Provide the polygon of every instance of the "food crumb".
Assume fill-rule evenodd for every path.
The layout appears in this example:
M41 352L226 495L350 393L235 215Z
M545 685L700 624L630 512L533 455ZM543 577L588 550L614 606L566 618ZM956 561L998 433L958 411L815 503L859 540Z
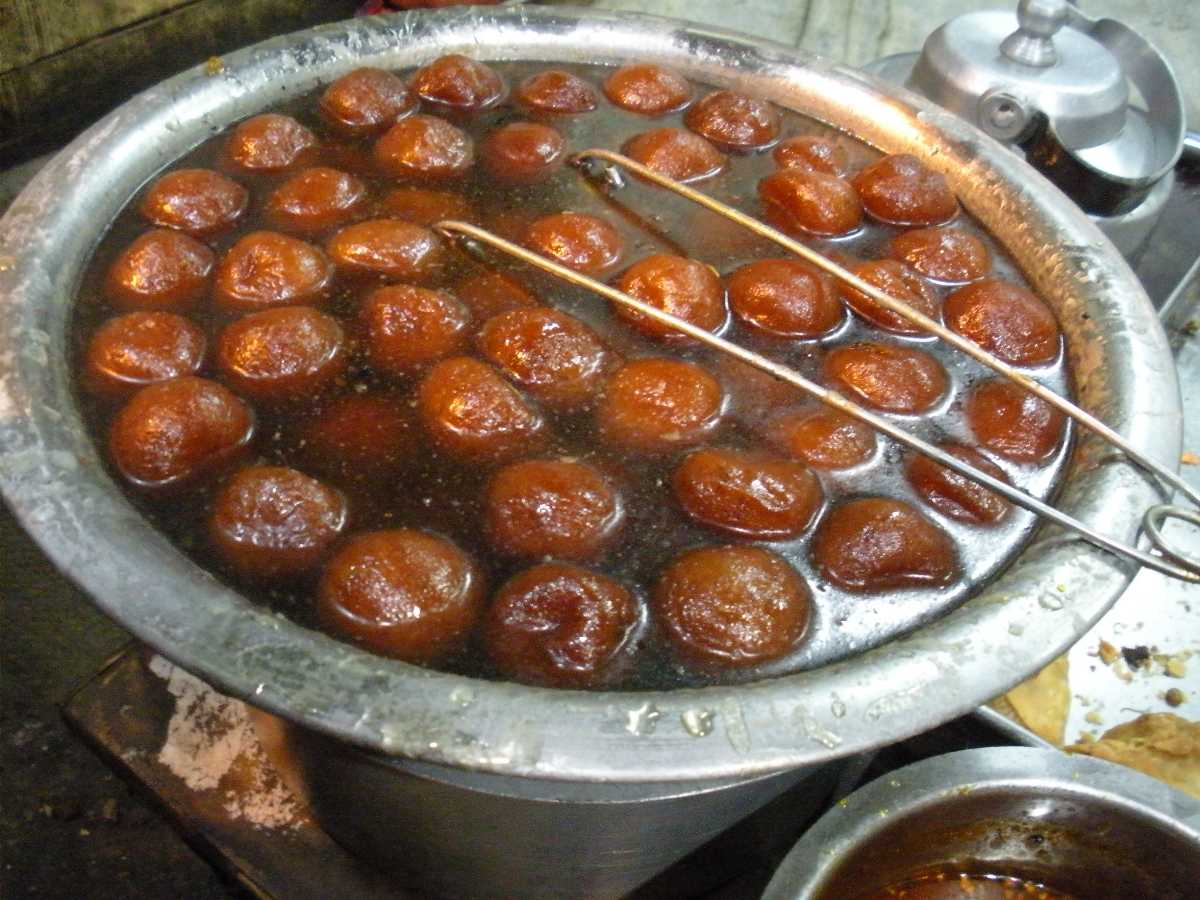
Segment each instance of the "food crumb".
M1186 451L1181 454L1180 462L1184 465L1200 465L1200 454L1190 451Z
M1119 657L1119 652L1116 647L1105 640L1101 639L1098 648L1098 656L1105 665L1110 665Z
M1091 710L1084 717L1089 724L1098 725L1103 725L1103 719L1097 710Z
M205 73L209 76L217 76L224 72L226 66L220 56L212 56L207 59L205 63Z
M1177 656L1168 658L1165 664L1165 674L1171 677L1178 678L1184 678L1186 675L1186 662L1180 657Z
M1130 669L1135 670L1139 669L1146 665L1150 658L1151 654L1150 649L1143 645L1131 647L1121 647L1121 654Z
M1168 706L1175 707L1182 705L1186 698L1184 693L1178 688L1171 688L1164 693L1164 700Z
M1118 659L1112 666L1113 674L1125 683L1131 683L1133 678L1132 673L1128 667L1122 659Z

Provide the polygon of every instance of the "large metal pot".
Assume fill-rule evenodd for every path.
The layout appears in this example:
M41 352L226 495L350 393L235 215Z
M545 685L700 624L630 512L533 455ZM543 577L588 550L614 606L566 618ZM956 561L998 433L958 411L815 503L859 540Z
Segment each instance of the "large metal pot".
M487 772L523 789L540 782L551 797L556 783L646 786L647 799L668 782L723 785L827 762L928 729L1005 690L1074 642L1112 604L1132 575L1131 565L1052 528L1044 528L1004 574L951 614L901 639L824 668L742 686L645 693L580 693L474 681L372 656L254 606L192 563L141 517L107 475L79 418L68 369L70 303L82 268L106 225L130 195L156 171L227 123L303 93L364 62L399 69L457 50L485 60L510 58L614 63L632 58L667 63L700 82L739 87L842 128L889 152L915 152L945 174L968 209L996 235L1059 316L1080 401L1148 455L1171 467L1178 461L1181 414L1171 354L1150 303L1116 250L1063 195L999 144L912 94L793 49L654 18L525 7L371 17L272 40L226 57L219 71L193 69L135 98L79 137L41 172L0 223L0 484L15 513L56 564L88 591L102 609L181 666L303 729L355 746L390 765L435 765L442 772ZM1084 522L1127 540L1135 535L1142 509L1161 498L1151 480L1086 434L1078 441L1058 505Z

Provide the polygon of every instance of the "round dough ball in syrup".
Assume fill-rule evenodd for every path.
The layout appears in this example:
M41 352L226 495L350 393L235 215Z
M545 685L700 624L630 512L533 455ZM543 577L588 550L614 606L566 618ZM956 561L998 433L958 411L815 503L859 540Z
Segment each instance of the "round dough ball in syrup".
M692 99L693 91L689 82L676 72L659 66L647 64L636 64L621 67L606 79L603 86L605 95L615 105L632 112L650 116L660 115L682 108Z
M485 619L484 638L489 655L500 671L518 682L555 687L582 688L603 686L623 674L630 661L630 645L639 620L639 604L630 590L620 583L601 574L572 565L552 562L538 565L517 574L498 590Z
M139 207L141 215L153 224L186 232L195 236L207 236L232 227L245 213L249 200L249 193L241 184L217 172L207 169L176 169L159 177L148 190Z
M672 650L685 661L703 668L736 668L756 665L783 656L795 648L804 634L810 617L811 594L804 580L784 559L765 549L752 546L703 547L681 555L664 570L653 590L653 613Z
M415 113L392 126L376 143L373 150L374 161L383 172L396 178L425 179L447 179L464 175L474 163L474 143L465 132L443 119Z
M365 330L369 360L375 370L385 375L401 376L409 374L459 350L466 340L471 317L467 308L449 293L407 285L391 285L374 290L362 301L359 316Z
M314 303L323 300L331 285L334 273L332 262L319 248L298 239L270 231L255 231L240 239L223 257L216 271L212 295L218 307L229 312L251 312L275 306Z
M616 360L589 326L567 314L543 307L514 309L489 319L476 337L480 353L508 377L540 401L550 406L573 408L586 405L593 399Z
M216 356L217 367L224 383L240 394L256 401L271 404L309 401L329 388L344 372L348 362L343 331L337 320L310 307L291 306L271 309L245 316L226 327L219 337Z
M547 70L525 78L517 88L514 95L517 102L533 111L546 114L561 115L578 114L594 110L598 103L597 91L589 82L571 73L560 70Z
M817 136L798 136L781 141L772 152L773 159L779 167L808 169L823 174L845 179L848 174L850 165L849 156L845 146L831 139Z
M345 527L348 512L345 499L339 492L294 469L275 466L257 466L241 470L222 486L213 502L209 522L209 535L214 546L227 563L242 577L262 580L296 577L315 567Z
M383 207L390 216L427 227L447 219L476 221L477 215L469 200L462 194L451 191L434 190L412 187L398 187L384 195L381 201Z
M497 315L519 309L539 306L538 300L516 279L510 275L496 271L486 271L468 277L455 286L454 293L471 311L477 321L485 322Z
M301 453L308 466L342 483L370 481L394 475L418 456L421 448L419 429L406 397L385 393L350 393L329 401L301 430Z
M675 495L685 512L693 519L712 528L742 536L762 540L794 537L804 532L812 523L821 506L823 495L818 479L804 466L793 461L728 449L704 448L690 453L675 470L672 480Z
M853 266L850 270L856 276L894 299L898 300L935 321L939 321L941 304L936 294L918 274L906 265L894 260L870 260ZM840 292L847 305L863 319L885 330L904 335L919 335L928 333L901 315L886 309L862 292L842 282Z
M1034 366L1050 363L1057 358L1060 345L1060 333L1053 313L1040 299L1021 286L998 279L988 279L960 288L947 298L944 310L946 324L952 329L1006 362L1022 366Z
M155 229L141 235L120 254L108 270L104 286L105 297L122 310L181 310L193 305L208 294L216 261L215 255L209 247L189 235L166 229Z
M757 333L779 338L817 338L839 327L846 316L835 295L832 281L827 275L802 261L790 258L757 260L738 269L729 278L729 302L735 317Z
M645 358L626 363L610 380L597 411L597 420L602 436L608 441L624 448L647 453L663 453L695 445L712 435L721 424L725 406L724 392L719 382L698 365L678 360L661 358Z
M545 422L541 414L493 368L477 360L460 356L440 361L430 370L419 384L417 394L419 416L431 443L442 452L462 463L500 462L537 447L544 436Z
M504 95L505 85L500 76L489 66L459 54L450 54L441 57L416 71L410 82L411 88L421 99L431 103L459 110L479 110L494 105Z
M274 227L301 234L312 234L346 223L361 210L367 198L366 186L353 175L328 167L314 167L297 173L282 184L272 193L266 204L266 215Z
M409 662L428 663L460 648L481 614L484 596L482 574L474 560L456 545L439 536L412 529L395 529L361 534L343 546L326 565L319 585L317 606L320 619L327 628L375 652Z
M254 432L254 420L250 409L225 387L213 381L192 376L184 376L140 389L117 414L112 423L108 444L110 458L123 476L137 487L162 488L186 481L215 469L248 444Z
M106 396L126 396L145 386L182 376L197 374L204 362L206 343L205 333L190 320L172 313L157 311L132 312L109 320L92 334L84 356L83 383L89 391Z
M225 166L239 172L251 174L276 173L287 170L312 158L319 142L314 134L290 116L267 112L247 120L237 126L225 144L223 160Z
M721 147L737 150L749 150L765 146L775 141L779 135L780 119L778 111L768 102L729 90L711 92L690 108L684 116L685 123L690 129Z
M488 484L485 495L485 528L492 544L506 554L531 558L550 557L573 560L588 560L599 556L618 535L624 519L623 505L619 493L599 471L587 464L565 460L532 460L507 466L496 473Z
M656 173L681 182L692 182L714 176L726 168L726 157L710 142L701 136L686 130L677 128L660 128L636 135L628 140L621 149L623 153Z
M877 439L873 428L839 411L823 406L816 406L782 413L769 422L765 430L767 439L777 450L814 468L832 470L850 468L865 462L875 454Z
M441 240L429 229L406 221L385 218L365 221L348 226L335 233L326 243L326 250L340 271L350 276L369 276L399 280L424 280L440 272L447 252Z
M625 243L614 227L604 220L587 214L564 212L542 218L532 223L527 230L524 243L527 247L567 267L589 275L594 275L614 265L620 258Z
M529 184L547 177L560 167L565 157L565 141L560 133L548 125L532 122L511 122L492 131L485 138L480 148L480 161L484 170L499 181L516 184Z
M862 223L862 206L853 187L845 180L810 169L787 168L779 170L759 182L758 193L766 208L767 219L782 229L796 234L835 237L847 235L859 229Z
M870 497L848 501L837 506L822 520L813 539L812 557L821 575L834 584L853 592L875 592L895 588L948 585L959 575L955 546L945 532L905 502L888 498Z
M905 469L907 479L917 493L936 510L954 520L976 524L995 524L1006 516L1011 507L1005 498L971 479L939 464L923 454L915 453L910 456ZM939 449L1005 483L1009 483L1009 479L999 467L973 449L961 445L943 444Z
M831 384L854 400L888 413L918 414L929 410L943 398L949 389L949 380L940 363L931 355L912 348L865 342L861 342L832 349L824 362L824 374Z
M944 224L956 216L960 207L944 176L928 168L916 157L905 153L886 157L860 171L852 181L864 207L873 217L890 224L913 226L932 226Z
M326 89L317 105L321 115L336 131L351 137L361 137L378 133L416 109L416 100L402 80L394 74L378 68L360 67L339 78Z
M667 254L654 254L637 262L622 275L618 283L620 290L662 311L673 315L709 332L716 333L722 330L728 319L724 289L719 278L710 267L701 262ZM688 342L694 339L629 307L617 304L614 311L620 319L649 336L672 342Z
M976 281L986 276L991 269L991 258L986 246L979 238L961 229L952 227L915 229L904 232L893 238L888 247L889 256L906 264L922 275L942 282L957 283Z
M1050 458L1060 445L1065 427L1065 418L1062 413L1033 394L1006 380L994 379L981 382L972 389L966 400L965 409L968 424L981 446L1007 459L1022 463L1040 463Z

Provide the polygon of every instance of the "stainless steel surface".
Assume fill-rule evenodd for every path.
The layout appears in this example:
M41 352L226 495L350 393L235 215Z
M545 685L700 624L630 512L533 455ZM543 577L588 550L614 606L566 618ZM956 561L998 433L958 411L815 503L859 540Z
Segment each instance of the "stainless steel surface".
M1178 459L1180 416L1177 387L1165 337L1132 273L1106 240L1063 196L1000 146L934 105L845 68L784 48L654 19L522 8L370 18L272 41L227 57L221 75L190 71L140 96L86 133L43 171L3 219L0 259L0 453L6 500L56 563L84 586L106 611L179 663L229 692L303 725L380 752L456 767L551 779L657 782L748 777L838 757L922 731L1001 692L1066 648L1106 610L1133 574L1131 567L1052 528L1045 528L1006 573L953 613L901 640L824 669L738 687L636 694L559 692L471 680L379 659L255 608L186 559L136 513L105 474L75 410L66 363L66 302L101 227L145 178L217 128L367 62L400 69L460 49L483 59L518 58L615 62L633 57L670 64L697 80L741 88L843 128L890 152L915 152L945 174L967 208L1004 243L1063 325L1081 405L1111 423L1139 449L1168 466ZM1079 442L1058 507L1083 521L1129 539L1137 529L1139 513L1159 496L1151 481L1086 434Z
M401 882L436 896L483 898L603 898L623 896L789 789L798 820L814 815L827 802L845 760L750 779L652 784L588 784L512 778L378 756L299 728L286 727L287 747L304 787L306 800L324 829L339 843L398 876Z
M1200 802L1140 773L1102 761L1029 748L991 748L963 751L925 760L888 774L862 788L831 809L799 841L767 887L763 900L832 900L882 889L921 869L964 861L1003 874L1006 870L1021 877L1044 877L1051 887L1088 897L1191 900L1200 881ZM1073 885L1089 886L1086 894Z
M1018 30L1018 17L1013 11L972 12L953 19L936 29L927 39L906 85L987 131L993 124L981 114L980 101L991 92L1002 89L1014 98L1014 102L1029 113L1041 112L1048 118L1063 145L1074 150L1101 145L1120 137L1125 125L1129 94L1128 84L1115 56L1097 40L1075 28L1056 29L1051 39L1058 59L1054 66L1031 65L1002 53L1001 46Z
M1001 52L1011 60L1028 66L1043 67L1052 66L1058 62L1059 57L1052 38L1068 20L1068 5L1066 0L1020 0L1017 10L1018 29L1003 40L1000 46Z
M439 230L469 236L584 287L679 331L801 389L805 393L833 407L1000 494L1021 507L1082 536L1090 542L1174 578L1200 584L1200 564L1173 549L1162 534L1163 519L1194 520L1200 513L1162 503L1148 508L1143 518L1143 531L1162 556L1157 557L1111 539L1066 516L1035 497L960 460L864 408L812 382L792 370L616 290L465 223L440 223ZM846 270L832 259L729 206L690 187L662 175L621 154L604 149L588 149L574 155L577 164L594 159L624 169L699 204L781 246L867 296L886 309L897 314L1054 406L1075 422L1092 431L1178 491L1195 505L1200 507L1200 492L1189 485L1180 475L1142 456L1115 431L1064 397L936 321Z

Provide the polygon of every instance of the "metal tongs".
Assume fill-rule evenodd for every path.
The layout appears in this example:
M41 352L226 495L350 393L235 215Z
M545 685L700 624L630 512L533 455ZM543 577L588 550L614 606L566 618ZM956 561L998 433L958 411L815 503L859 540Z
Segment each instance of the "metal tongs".
M1200 584L1200 562L1170 547L1161 532L1166 519L1179 519L1200 527L1200 493L1175 473L1143 455L1116 432L1089 413L948 328L871 285L814 250L751 217L688 186L664 176L623 155L604 149L588 149L573 155L571 162L589 177L603 177L612 187L621 187L624 178L617 169L625 169L741 225L775 243L864 294L883 307L951 345L1061 411L1071 419L1122 451L1129 459L1187 497L1197 510L1164 503L1150 507L1143 516L1143 529L1158 555L1133 547L1098 532L1052 506L908 433L879 415L810 380L794 370L663 311L603 283L473 225L455 220L440 221L433 227L445 236L474 240L624 306L786 382L828 406L869 425L902 444L1001 495L1018 506L1074 532L1090 543L1176 579Z

